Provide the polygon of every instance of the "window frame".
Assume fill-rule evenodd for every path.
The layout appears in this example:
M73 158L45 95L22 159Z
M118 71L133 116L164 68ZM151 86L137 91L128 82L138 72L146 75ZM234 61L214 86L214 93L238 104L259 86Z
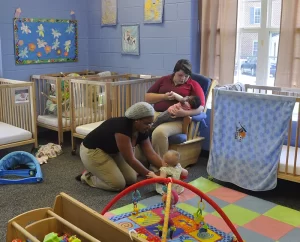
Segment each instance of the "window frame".
M258 37L257 42L258 42L257 49L257 60L256 81L256 85L266 86L268 82L270 69L269 55L270 37L271 33L280 33L280 28L271 27L271 20L272 4L272 0L261 0L260 13L261 11L260 20L260 24L258 25L254 24L250 26L244 27L246 26L240 27L238 25L237 34L237 43L236 58L236 62L238 66L238 71L240 74L240 69L241 63L240 59L241 47L241 39L243 34L248 33L257 33ZM243 0L239 0L239 4L237 21L239 21L239 17L242 18ZM237 81L243 82L243 79L239 78ZM260 7L255 7L254 12L255 14L255 9Z
M258 51L258 41L257 40L253 40L252 49L252 56L253 56L257 57ZM256 54L253 53L257 52L256 53Z
M254 7L254 8L253 23L256 24L261 24L261 7ZM257 14L257 12L255 11L259 10L259 14ZM256 18L257 16L259 21L256 21Z

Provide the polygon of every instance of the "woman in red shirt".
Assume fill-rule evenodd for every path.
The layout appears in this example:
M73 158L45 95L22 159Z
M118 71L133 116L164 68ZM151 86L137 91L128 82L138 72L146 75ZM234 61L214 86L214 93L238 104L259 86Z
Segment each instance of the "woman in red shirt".
M191 64L188 60L182 59L176 63L173 72L173 74L161 77L148 91L145 96L145 100L149 103L154 104L154 108L156 112L161 112L167 110L171 106L178 102L175 98L173 92L177 93L183 97L190 96L196 96L200 97L201 105L198 109L186 110L181 109L172 111L173 116L178 117L192 116L200 114L204 110L205 102L205 98L204 93L199 83L191 79L192 68ZM152 136L152 144L154 149L161 157L165 154L168 149L169 145L168 141L168 137L173 135L182 133L182 121L175 121L161 124L153 131ZM159 113L156 113L156 117Z

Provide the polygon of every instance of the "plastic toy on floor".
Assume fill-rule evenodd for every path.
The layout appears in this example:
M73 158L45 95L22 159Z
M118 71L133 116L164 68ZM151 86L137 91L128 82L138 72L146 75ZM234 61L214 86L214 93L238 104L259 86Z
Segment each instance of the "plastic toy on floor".
M130 212L111 217L110 220L129 230L130 233L134 231L138 236L152 242L161 241L177 242L192 241L223 242L243 242L242 238L230 220L217 204L205 194L193 186L182 181L169 178L152 178L137 183L127 188L120 193L102 210L101 214L104 215L117 201L130 192L135 191L140 187L150 184L157 183L162 183L167 184L167 192L162 198L162 202L151 206L139 209L138 215L134 215ZM183 210L179 207L172 209L177 203L178 195L172 192L172 184L177 184L186 188L198 195L199 197L198 210L191 214ZM208 202L219 214L220 216L231 230L233 234L228 234L212 226L205 222L205 218L203 214L205 207L204 201Z
M40 165L36 158L28 152L20 151L16 151L10 153L2 158L0 161L0 184L17 184L34 183L38 183L43 181L43 177Z

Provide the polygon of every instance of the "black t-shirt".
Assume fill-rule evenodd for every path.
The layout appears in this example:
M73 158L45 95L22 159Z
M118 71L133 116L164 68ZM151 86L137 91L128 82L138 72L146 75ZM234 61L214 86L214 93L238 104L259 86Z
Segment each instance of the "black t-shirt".
M118 117L116 118L111 118L105 121L95 129L88 134L83 141L84 146L89 149L94 149L98 148L109 154L115 154L119 152L116 141L115 136L116 133L120 133L132 138L133 128L133 124L134 120L129 119L125 117ZM144 140L148 138L148 133L139 133L136 144L140 144Z

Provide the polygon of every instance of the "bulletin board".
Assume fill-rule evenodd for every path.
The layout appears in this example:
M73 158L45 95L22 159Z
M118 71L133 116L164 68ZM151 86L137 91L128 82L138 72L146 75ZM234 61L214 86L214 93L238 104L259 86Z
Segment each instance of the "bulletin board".
M78 62L78 51L77 20L61 19L49 19L27 18L14 18L14 35L15 61L16 65L20 65L65 62Z

